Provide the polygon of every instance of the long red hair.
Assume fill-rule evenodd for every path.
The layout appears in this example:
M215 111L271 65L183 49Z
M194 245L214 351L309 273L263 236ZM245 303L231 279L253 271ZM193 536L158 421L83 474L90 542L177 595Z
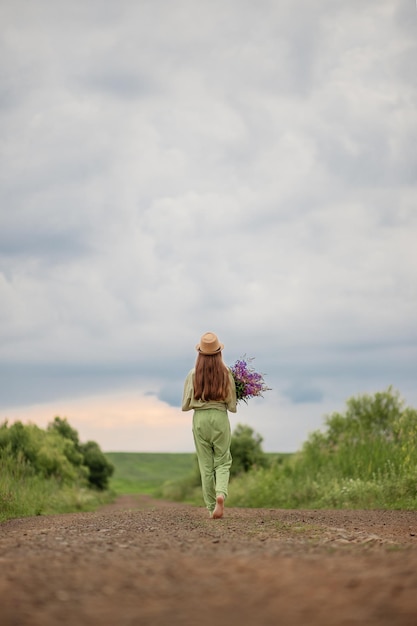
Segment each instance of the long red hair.
M212 355L208 355L199 353L196 360L194 382L194 396L196 400L211 401L226 401L230 393L230 381L228 369L224 363L222 358L222 354L220 351Z

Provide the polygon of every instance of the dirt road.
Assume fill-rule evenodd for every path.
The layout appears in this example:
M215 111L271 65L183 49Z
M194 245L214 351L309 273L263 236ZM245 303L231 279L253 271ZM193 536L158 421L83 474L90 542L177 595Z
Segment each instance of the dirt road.
M223 520L210 520L204 509L155 501L145 497L121 497L118 502L95 513L84 513L13 520L0 525L0 626L133 626L144 625L161 626L292 625L327 626L364 625L415 626L417 622L417 513L377 511L302 511L227 509Z

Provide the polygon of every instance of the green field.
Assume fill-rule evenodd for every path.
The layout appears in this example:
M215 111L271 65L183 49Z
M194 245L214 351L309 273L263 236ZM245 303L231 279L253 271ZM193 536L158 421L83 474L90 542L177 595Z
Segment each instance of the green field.
M166 481L175 481L180 480L194 473L196 465L195 453L137 453L109 452L104 454L116 468L110 482L110 489L119 494L128 494L137 493L154 494L160 490Z
M140 493L159 496L166 490L162 489L167 483L176 484L188 479L194 485L196 477L199 485L197 463L195 453L150 453L108 452L104 454L115 467L114 475L110 478L109 488L118 494L129 494ZM286 457L291 455L275 453L267 453L267 457L271 460Z

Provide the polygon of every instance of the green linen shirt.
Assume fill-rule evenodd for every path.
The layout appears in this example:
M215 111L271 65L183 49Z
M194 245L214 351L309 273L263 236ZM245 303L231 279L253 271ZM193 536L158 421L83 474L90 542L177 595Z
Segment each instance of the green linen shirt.
M199 409L214 409L227 410L233 413L237 413L237 408L236 391L234 379L232 374L229 370L230 384L230 390L231 388L230 396L224 401L210 401L196 400L194 397L194 379L195 367L189 371L184 384L184 388L182 404L182 411L185 411Z

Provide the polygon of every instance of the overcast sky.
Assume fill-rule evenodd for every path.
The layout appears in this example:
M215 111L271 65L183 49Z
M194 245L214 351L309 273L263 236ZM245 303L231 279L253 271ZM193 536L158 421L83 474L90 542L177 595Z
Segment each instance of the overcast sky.
M299 0L221 0L74 0L0 1L0 182L0 421L19 419L45 425L56 415L68 418L83 440L94 439L107 451L192 451L191 414L180 411L184 377L195 362L195 345L204 331L215 331L225 345L224 358L228 365L246 353L273 389L231 416L232 425L247 423L263 436L265 451L293 451L352 395L382 391L392 384L411 406L417 406L417 43L416 5L412 0Z

